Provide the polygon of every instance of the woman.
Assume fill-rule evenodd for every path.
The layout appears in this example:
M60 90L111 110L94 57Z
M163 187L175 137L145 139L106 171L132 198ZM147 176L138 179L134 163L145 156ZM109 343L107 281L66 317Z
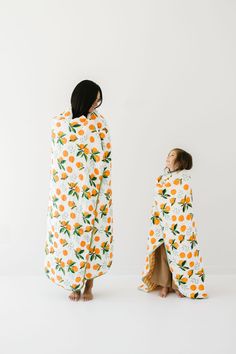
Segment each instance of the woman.
M148 239L145 269L142 274L142 283L138 288L147 292L151 291L158 287L160 288L160 295L165 298L169 292L174 291L180 297L187 297L195 299L200 299L208 297L204 284L205 276L199 244L197 237L197 232L193 209L193 201L191 183L191 177L188 170L192 169L192 155L181 149L177 148L170 151L167 157L167 173L157 178L155 188L155 194L152 212L150 219L151 224Z
M75 87L71 99L71 109L65 111L52 119L51 134L52 143L51 147L52 157L50 191L48 208L45 268L46 275L53 282L67 290L71 290L70 299L77 302L81 296L85 301L93 299L92 289L93 285L93 279L106 273L111 266L113 257L112 248L113 244L112 227L112 201L111 178L111 146L109 133L105 118L95 110L102 104L102 92L100 87L92 81L84 80ZM83 294L80 292L84 288Z

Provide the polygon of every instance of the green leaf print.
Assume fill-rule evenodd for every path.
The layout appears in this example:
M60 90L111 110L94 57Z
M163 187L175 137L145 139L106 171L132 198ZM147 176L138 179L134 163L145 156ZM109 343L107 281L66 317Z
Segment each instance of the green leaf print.
M90 176L89 174L89 181L90 185L96 187L96 183L94 182L98 179L97 178L95 175L91 174Z
M80 249L82 250L75 250L75 252L76 258L80 260L80 259L84 259L83 255L84 251L85 250Z
M65 133L61 133L58 138L57 140L57 144L58 143L62 145L64 145L64 139L63 138L67 135Z
M184 271L190 269L188 268L190 267L186 266L186 262L188 261L184 260L185 261L180 260L177 264L180 269Z
M185 195L186 196L182 199L181 200L178 204L180 204L182 208L182 210L184 213L187 209L188 211L188 208L192 207L192 204L190 202L190 198Z
M54 236L53 233L49 232L49 241L52 245L53 244L53 240L52 242Z
M108 178L110 174L110 172L108 168L106 166L103 172L103 178Z
M160 190L158 193L162 198L166 199L171 196L170 195L170 194L167 193L167 189L162 189L164 190Z
M176 277L177 281L179 285L184 284L186 284L187 280L187 278L182 275L177 274Z
M198 243L196 239L196 234L193 232L189 239L186 241L189 241L191 245L191 249L193 249Z
M61 233L67 234L70 238L70 226L69 221L60 221L61 227L59 231Z
M196 274L200 277L203 282L204 282L205 278L205 274L203 268L196 273Z
M80 230L82 227L83 226L79 224L75 224L74 228L73 235L81 236Z
M58 199L56 195L53 195L52 200L53 206L56 208L58 208L57 203L59 199L59 197Z
M84 144L77 144L78 150L76 156L78 156L83 157L87 162L88 158L87 153L86 154L87 146L89 144L82 145Z
M89 187L85 185L86 186L83 186L82 198L85 198L89 200L90 196L89 189Z
M111 232L111 225L107 226L105 229L105 233L108 238L112 233Z
M178 249L179 246L175 239L170 239L169 242L171 246L172 251L174 249Z
M58 165L61 170L65 170L64 164L66 163L66 160L62 159L63 158L58 158L57 161Z
M47 244L45 244L44 251L47 256L49 254L49 250Z
M56 268L59 272L60 270L65 276L65 269L64 271L65 264L62 260L62 258L58 259L60 258L56 258Z
M53 178L54 182L57 182L58 178L58 174L57 170L54 169L53 172Z
M61 239L60 242L62 245L64 247L68 245L68 243L65 239Z
M160 206L160 207L162 211L162 215L164 216L169 214L170 210L170 208L167 204L167 203L164 204Z
M106 203L105 205L101 205L100 210L100 214L101 218L107 215L108 211L108 208Z
M46 272L47 277L49 277L50 270L46 267L45 270L45 274Z
M92 249L91 251L90 249L89 255L90 259L89 257L90 261L92 261L98 259L102 260L101 259L101 255L98 253L99 249L94 246Z
M160 213L158 212L154 212L154 216L153 214L151 217L152 224L157 225L161 222L159 221L163 221L162 220L160 217Z
M111 151L106 151L104 154L104 156L102 160L104 162L109 163L111 160Z
M170 228L171 232L175 235L181 233L177 230L178 224L173 224Z
M78 290L81 286L80 284L76 285L71 285L70 287L72 291Z
M107 240L105 243L104 241L101 245L103 252L104 255L106 253L109 252L109 245Z
M92 149L90 157L90 159L94 161L95 163L98 159L97 155L101 154L100 153L97 149L93 148L95 149Z
M78 271L78 267L74 265L77 263L75 262L74 262L70 260L67 262L68 266L68 272L74 273Z
M75 133L77 132L76 128L80 127L82 125L78 123L72 123L74 122L70 123L69 124L69 131Z
M111 199L111 190L106 190L108 191L104 193L105 196L108 201Z
M84 223L86 224L90 224L90 222L91 214L87 213L88 212L83 212L82 214Z
M78 201L79 199L79 192L78 192L79 190L78 183L68 183L69 185L69 190L68 195L70 195L75 196Z

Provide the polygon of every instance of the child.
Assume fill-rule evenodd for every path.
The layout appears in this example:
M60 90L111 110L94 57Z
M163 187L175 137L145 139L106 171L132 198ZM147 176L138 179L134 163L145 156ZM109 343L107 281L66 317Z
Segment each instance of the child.
M191 177L189 171L192 167L192 155L181 149L175 148L167 155L166 166L167 172L157 178L155 188L155 196L150 219L151 225L148 238L147 252L145 269L142 274L142 283L138 288L148 292L160 287L160 297L166 297L169 292L173 291L180 297L188 297L194 299L200 299L209 297L204 286L205 276L197 238L197 232L193 209L193 200L191 184Z

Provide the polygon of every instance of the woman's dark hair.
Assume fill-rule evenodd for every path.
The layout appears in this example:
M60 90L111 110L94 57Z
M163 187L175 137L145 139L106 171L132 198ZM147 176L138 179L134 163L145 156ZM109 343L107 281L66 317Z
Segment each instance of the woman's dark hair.
M176 171L180 171L184 169L189 170L191 169L193 165L192 156L187 152L179 148L175 148L171 150L174 151L175 151L177 156L176 157L175 161Z
M73 118L79 117L83 115L87 117L89 110L95 101L97 97L98 92L100 92L100 104L96 107L99 107L102 103L103 98L102 95L102 91L100 87L95 82L88 80L83 80L75 87L72 93L71 98L71 105Z

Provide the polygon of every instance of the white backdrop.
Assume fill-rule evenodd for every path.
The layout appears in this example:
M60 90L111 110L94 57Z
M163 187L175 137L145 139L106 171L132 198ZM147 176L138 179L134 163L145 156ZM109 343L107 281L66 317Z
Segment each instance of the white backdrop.
M236 273L234 242L235 244L235 144L236 22L236 2L228 0L216 1L201 0L197 1L118 0L80 1L60 0L25 1L1 0L1 57L1 163L0 184L1 188L0 233L0 274L21 275L43 275L44 244L46 233L46 217L49 187L50 139L49 122L51 117L63 111L70 101L71 92L77 83L84 79L94 80L103 88L104 102L100 110L107 119L111 132L113 148L114 234L115 240L113 274L139 274L143 269L149 217L153 196L154 178L163 171L166 155L172 147L180 147L192 153L194 162L193 181L196 217L200 244L206 271L210 273Z

